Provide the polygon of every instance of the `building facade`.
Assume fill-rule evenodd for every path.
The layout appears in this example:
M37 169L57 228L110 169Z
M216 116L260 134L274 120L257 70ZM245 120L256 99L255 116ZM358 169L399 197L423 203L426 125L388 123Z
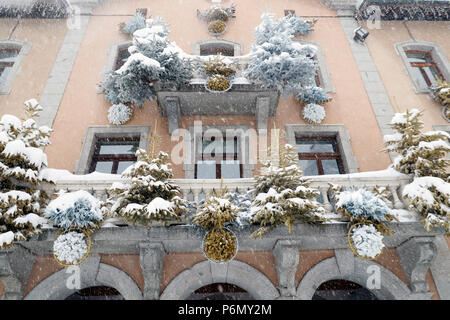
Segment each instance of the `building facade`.
M10 10L2 9L0 19L0 113L23 117L22 102L34 97L45 108L36 122L52 127L51 144L45 148L49 168L66 170L75 175L44 188L51 190L88 190L101 199L118 176L88 175L94 171L119 175L135 158L126 153L109 157L100 151L101 147L127 146L148 149L151 136L159 136L157 148L171 155L174 178L186 199L197 201L219 186L221 177L228 189L243 193L251 188L262 165L252 157L263 149L254 150L253 141L267 147L279 144L332 146L333 152L299 153L299 160L321 194L322 201L330 216L336 218L327 183L372 188L380 186L389 188L393 209L407 211L400 191L410 180L387 174L363 174L387 169L395 156L384 151L383 136L393 132L389 124L395 113L418 107L423 111L424 129L450 131L450 124L438 103L431 98L428 88L436 83L435 74L450 82L450 32L449 1L392 1L315 0L295 1L237 0L233 1L91 0L58 1L51 14L41 8L46 2L35 0ZM425 232L420 218L390 223L396 234L385 239L386 247L377 259L370 261L357 258L348 247L346 223L340 222L317 226L299 224L289 233L283 228L276 228L261 240L249 238L254 226L236 229L239 245L238 253L231 262L220 264L207 260L201 250L203 234L189 224L137 227L114 221L117 226L101 228L92 236L93 244L88 258L76 269L61 267L52 256L52 244L58 232L55 228L46 229L42 234L0 253L0 299L79 299L97 296L119 299L326 299L333 296L366 299L450 299L450 241L441 229ZM231 59L242 72L254 40L254 32L263 12L270 12L280 18L290 13L308 20L317 19L312 34L294 37L294 41L315 46L317 66L316 83L333 99L326 104L326 116L322 124L312 125L303 119L299 102L272 89L266 89L244 80L234 83L229 91L218 95L207 91L201 75L195 75L190 83L180 87L158 84L157 98L134 110L131 119L124 125L112 125L108 120L108 104L99 85L107 72L119 69L127 55L133 37L120 31L120 24L128 21L139 10L148 18L160 16L169 24L170 37L186 54L200 56L219 52ZM210 128L224 134L229 129L235 133L231 164L210 163L197 148ZM215 4L233 11L223 34L212 36L200 14ZM358 26L370 33L362 43L353 39ZM78 274L80 286L69 284ZM280 137L273 134L275 128L283 131Z

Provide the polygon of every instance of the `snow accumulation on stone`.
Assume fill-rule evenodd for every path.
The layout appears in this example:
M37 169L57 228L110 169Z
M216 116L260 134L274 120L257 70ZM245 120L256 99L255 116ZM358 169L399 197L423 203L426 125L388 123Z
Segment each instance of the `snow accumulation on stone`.
M31 213L24 216L21 216L13 220L16 225L25 225L29 223L30 224L35 228L39 227L38 226L47 224L48 221L46 219L39 216L33 213Z
M9 232L1 233L0 236L0 247L11 244L14 240L14 233L11 231L7 231Z

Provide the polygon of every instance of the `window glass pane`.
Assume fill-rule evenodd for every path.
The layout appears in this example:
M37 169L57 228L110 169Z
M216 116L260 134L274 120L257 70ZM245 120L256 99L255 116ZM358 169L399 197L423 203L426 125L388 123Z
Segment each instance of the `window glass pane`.
M7 77L9 73L12 68L13 67L0 67L0 86L5 82Z
M206 160L208 161L198 161L197 164L197 179L216 179L216 162L211 160Z
M412 69L414 76L414 80L416 80L421 88L427 88L428 86L420 70L421 69L417 67L413 67Z
M229 160L225 161L221 161L221 177L225 179L241 178L240 177L240 162L238 161Z
M8 50L0 50L0 62L14 62L15 58L18 54L18 50L12 50L6 49Z
M436 85L436 78L439 79L440 79L440 76L438 72L434 66L431 66L427 67L423 67L423 69L427 75L429 79L432 84L432 85Z
M237 153L237 139L226 139L223 144L223 147L224 153L231 154Z
M215 141L209 140L200 140L199 143L199 150L201 150L202 154L208 155L215 154L222 154L223 149L223 145L221 140L213 140Z
M423 53L417 52L406 52L406 55L411 63L428 63L432 62L429 56L429 55Z
M324 173L325 174L340 174L340 172L338 164L337 159L323 159L321 161Z
M101 155L110 154L135 154L137 149L137 143L135 144L131 144L128 142L125 144L102 144L100 147L99 153L97 153Z
M305 176L319 175L318 170L318 169L316 160L308 159L302 159L304 160L299 160L299 165L300 167L303 171Z
M117 174L121 174L124 170L136 162L132 161L120 161L118 164Z
M333 153L335 152L334 145L333 141L329 140L316 140L318 141L310 140L297 140L297 152L302 153Z
M103 173L110 173L112 172L113 162L111 161L100 161L96 163L94 171L100 172Z

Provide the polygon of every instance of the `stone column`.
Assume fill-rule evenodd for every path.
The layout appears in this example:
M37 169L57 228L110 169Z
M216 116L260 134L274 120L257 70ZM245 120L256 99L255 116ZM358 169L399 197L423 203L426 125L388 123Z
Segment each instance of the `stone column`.
M144 242L139 244L140 250L140 263L143 275L144 281L144 287L143 298L146 300L158 300L160 295L161 278L162 272L163 262L165 255L165 251L163 246L161 242Z
M179 128L179 125L181 118L180 102L178 97L166 97L164 102L165 108L165 113L168 118L168 126L169 134L172 134L175 130Z
M291 240L278 240L273 250L273 254L275 258L276 267L278 279L278 286L280 293L280 299L291 299L296 295L295 274L296 273L299 261L299 242Z
M10 254L7 250L3 252L0 252L0 279L3 283L5 287L4 294L2 298L4 300L20 300L22 297L22 286L20 281L15 275L11 266L10 259Z
M429 287L426 281L426 274L430 267L436 256L436 248L433 237L413 237L399 246L397 249L401 264L413 294L420 294L429 293Z

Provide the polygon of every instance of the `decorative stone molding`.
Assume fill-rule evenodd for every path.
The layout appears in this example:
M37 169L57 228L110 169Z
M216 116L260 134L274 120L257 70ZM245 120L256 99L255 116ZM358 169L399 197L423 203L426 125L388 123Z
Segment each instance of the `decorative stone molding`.
M80 289L95 286L108 286L115 289L127 300L142 300L142 294L139 288L132 278L131 278L123 271L107 264L100 263L100 257L92 253L80 266L81 285ZM27 300L62 300L69 296L79 289L68 287L67 282L72 273L65 272L69 269L63 269L42 280L37 286L32 289L24 299Z
M144 242L139 244L140 252L140 263L144 279L144 287L143 298L146 300L155 300L159 299L161 279L163 263L165 255L165 251L162 243L158 242Z
M0 280L3 282L5 289L3 296L4 297L0 297L3 300L17 300L21 299L22 295L22 285L20 281L13 270L10 260L10 252L6 251L0 253Z
M203 261L180 273L170 282L161 295L160 300L182 300L187 298L191 293L200 288L209 284L218 283L226 283L233 284L247 291L254 299L261 300L272 300L279 297L279 293L267 277L256 269L245 263L235 260L226 263L220 264L208 261Z
M119 52L124 49L127 48L132 45L132 41L128 40L126 41L118 41L112 44L109 49L106 63L103 69L102 74L102 79L108 73L114 71L117 61L119 57ZM98 94L103 93L103 91L100 85L97 85L97 92Z
M254 84L233 84L229 91L220 93L213 93L206 90L204 84L197 84L175 85L168 83L156 83L155 86L159 111L161 115L169 118L169 133L173 132L180 121L179 117L187 115L253 115L257 117L258 130L267 128L267 118L276 114L280 93L273 89L266 89Z
M413 293L425 293L429 292L429 287L426 281L426 276L427 272L430 268L432 263L436 257L436 253L437 251L436 246L433 241L434 237L413 237L398 247L397 250L403 270L408 280L411 289Z
M26 55L30 52L32 45L30 42L18 40L0 40L0 49L13 49L20 50L18 54L15 58L14 63L12 67L2 85L0 85L0 95L5 94L5 95L10 93L12 89L13 82L16 76L20 73L21 67L22 62Z
M418 296L412 296L410 291L406 285L396 276L392 272L380 265L374 262L354 258L354 264L353 268L340 258L332 257L318 263L307 272L298 285L296 293L296 299L305 300L310 300L319 286L326 281L337 279L341 279L355 282L371 291L378 299L397 300L416 298L423 299L424 295ZM369 272L375 265L380 272L380 287L372 289L367 287L367 284L370 280L371 273Z
M295 273L296 273L299 261L299 241L291 240L278 240L273 250L273 254L275 258L278 280L278 287L280 292L281 298L290 299L296 295L295 278Z

